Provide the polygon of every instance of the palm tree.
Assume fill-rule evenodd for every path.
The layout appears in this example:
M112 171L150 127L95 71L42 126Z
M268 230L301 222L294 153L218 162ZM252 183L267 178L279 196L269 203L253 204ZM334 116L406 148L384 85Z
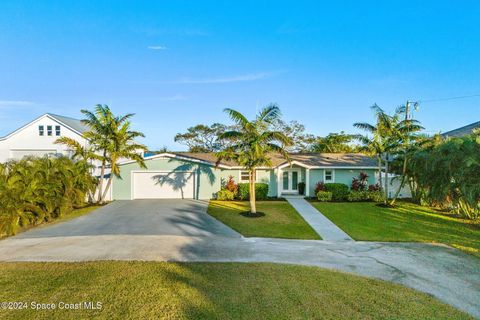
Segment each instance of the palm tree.
M367 135L363 136L357 134L356 139L364 145L360 149L360 150L372 155L373 155L377 158L378 164L379 184L382 188L382 167L383 163L382 158L386 151L386 140L385 138L388 126L389 120L389 116L376 104L371 107L375 114L376 122L375 124L363 123L354 123L353 126L359 129L366 131Z
M99 185L98 202L103 203L110 187L113 178L112 174L119 177L120 173L118 162L121 159L131 159L139 163L141 167L145 167L143 159L139 152L148 150L145 146L134 141L139 137L144 137L143 133L130 130L130 124L129 120L134 114L128 114L121 116L115 116L112 112L108 105L97 104L94 111L80 110L87 118L81 121L91 129L88 131L84 132L84 136L90 143L101 162L101 168ZM108 179L107 185L103 191L103 182L107 165L111 166L111 173Z
M135 139L140 137L144 137L144 134L140 132L130 130L131 123L127 120L133 116L132 114L128 114L123 116L114 117L112 123L111 142L107 150L107 158L111 168L111 172L105 189L101 198L103 202L106 196L113 180L113 174L117 177L121 177L120 172L120 167L118 164L119 159L126 159L133 160L139 164L141 168L146 168L146 166L142 154L147 151L147 147L136 142Z
M97 154L92 146L82 146L77 140L67 137L61 137L54 142L57 144L61 144L66 146L73 152L71 158L77 161L78 165L83 166L83 171L93 173L93 168L92 161L100 161L103 159ZM89 201L93 201L93 192L88 192Z
M84 138L86 138L92 146L94 151L100 153L101 169L99 183L99 191L97 201L99 203L103 202L102 196L103 184L107 162L107 150L110 144L111 131L111 123L113 118L113 114L108 105L97 104L93 112L88 110L80 110L87 117L81 122L91 129L83 133Z
M218 138L231 142L230 146L224 150L217 153L217 163L224 159L235 161L249 172L249 178L250 212L254 216L256 213L255 182L256 168L262 166L271 166L271 160L269 154L274 152L278 153L286 159L289 160L288 154L285 148L292 144L292 140L283 133L278 131L270 131L268 128L272 121L279 119L281 114L279 107L274 104L270 104L262 109L258 114L254 120L250 121L242 114L235 110L228 108L224 110L235 123L238 129L225 132Z

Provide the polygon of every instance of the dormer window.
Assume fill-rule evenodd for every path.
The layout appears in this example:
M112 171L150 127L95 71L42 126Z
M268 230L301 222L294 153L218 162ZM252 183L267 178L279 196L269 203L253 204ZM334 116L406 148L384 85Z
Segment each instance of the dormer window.
M39 125L38 129L39 127L39 136L44 136L44 127L43 125Z
M61 132L61 128L58 124L56 127L55 125L55 134L56 136L60 136Z
M48 136L52 136L52 126L50 125L48 126L47 127L47 134Z

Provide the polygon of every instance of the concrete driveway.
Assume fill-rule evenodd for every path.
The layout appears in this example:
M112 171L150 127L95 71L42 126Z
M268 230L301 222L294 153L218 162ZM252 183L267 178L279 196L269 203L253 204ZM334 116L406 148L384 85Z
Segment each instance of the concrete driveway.
M241 237L238 233L207 214L208 201L188 200L134 200L132 201L116 201L89 214L66 222L39 227L18 235L13 238L34 238L57 237L84 236L115 235L163 235L186 236L204 236Z

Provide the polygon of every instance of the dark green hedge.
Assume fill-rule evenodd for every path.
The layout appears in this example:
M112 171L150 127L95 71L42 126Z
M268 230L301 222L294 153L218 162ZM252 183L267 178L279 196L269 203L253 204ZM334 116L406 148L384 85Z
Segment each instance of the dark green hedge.
M256 200L267 200L268 194L268 184L264 183L255 183L255 192ZM239 183L238 186L238 198L241 200L249 200L249 184L247 183Z
M331 192L332 194L332 200L335 201L342 201L347 200L347 198L349 194L349 189L348 185L341 183L325 183L325 190Z

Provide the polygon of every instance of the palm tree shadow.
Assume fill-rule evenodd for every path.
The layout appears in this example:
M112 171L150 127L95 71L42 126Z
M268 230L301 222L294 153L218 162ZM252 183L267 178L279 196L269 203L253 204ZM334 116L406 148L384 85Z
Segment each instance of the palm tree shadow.
M213 185L217 179L211 166L190 162L185 162L173 169L173 171L162 175L157 175L153 177L156 181L156 184L162 185L166 184L171 186L176 191L180 190L182 198L186 198L184 192L189 180L194 178L194 185L193 198L199 199L200 195L200 190L202 181L201 176L206 176L209 184ZM178 162L178 159L170 159L169 162Z

